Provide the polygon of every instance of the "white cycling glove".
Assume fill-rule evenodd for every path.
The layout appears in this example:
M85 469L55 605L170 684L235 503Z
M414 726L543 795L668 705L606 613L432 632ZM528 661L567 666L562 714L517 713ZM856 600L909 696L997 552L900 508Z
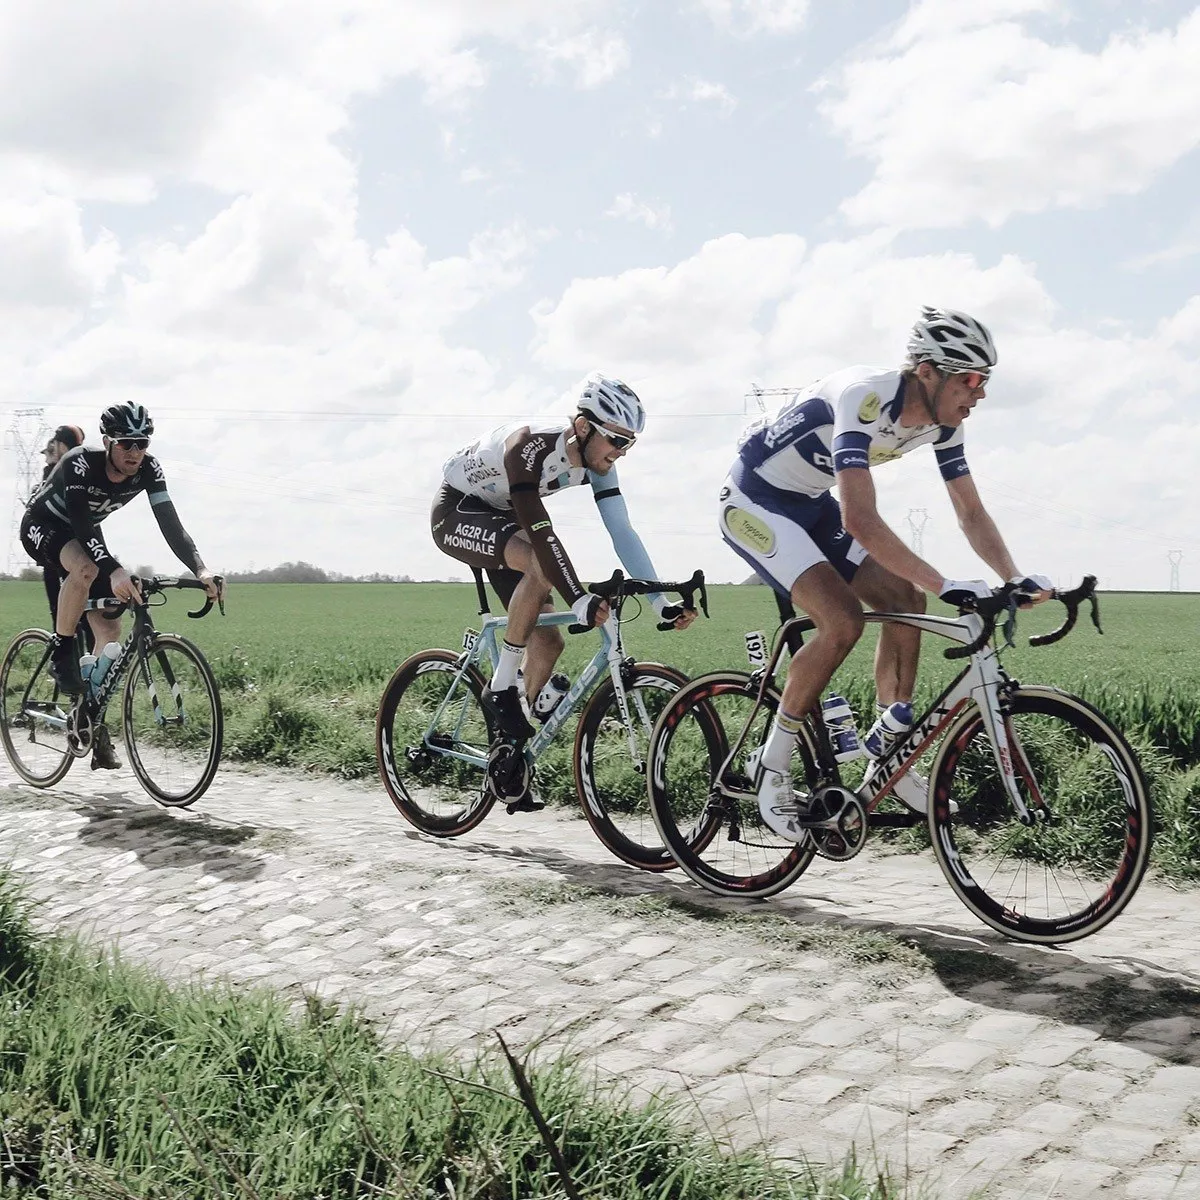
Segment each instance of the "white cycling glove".
M594 624L596 612L603 601L602 597L593 593L585 593L574 602L571 607L578 624L591 628Z
M944 579L938 594L940 599L956 607L960 608L970 601L983 598L989 598L992 594L992 587L984 580L958 580Z
M1047 576L1038 574L1030 574L1032 575L1015 577L1008 582L1014 586L1017 597L1031 598L1040 593L1052 590L1053 586L1052 582Z

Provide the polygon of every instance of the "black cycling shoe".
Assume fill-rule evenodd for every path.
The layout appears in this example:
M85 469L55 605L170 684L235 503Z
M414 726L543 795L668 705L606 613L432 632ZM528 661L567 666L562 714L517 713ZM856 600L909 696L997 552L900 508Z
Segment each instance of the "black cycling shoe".
M106 726L102 724L97 726L93 736L93 749L90 766L92 770L100 769L111 770L121 769L122 762L117 758L110 733Z
M60 658L51 658L49 673L60 691L69 696L78 696L84 692L85 686L80 673L79 664L74 654L74 644L72 643L68 652Z
M534 734L534 729L525 716L520 700L517 687L514 685L500 691L492 691L489 687L483 690L481 700L485 713L490 717L497 731L504 736L520 742L528 741Z

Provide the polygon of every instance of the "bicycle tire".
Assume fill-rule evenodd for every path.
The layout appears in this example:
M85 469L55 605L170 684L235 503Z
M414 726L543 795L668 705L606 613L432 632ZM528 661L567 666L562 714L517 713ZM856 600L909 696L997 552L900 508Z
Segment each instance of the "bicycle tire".
M685 674L661 663L632 663L626 690L641 755L642 770L637 770L629 748L626 728L616 705L616 690L609 675L592 693L578 721L573 757L576 791L583 813L599 840L619 859L649 872L663 872L677 866L669 849L664 845L649 808L646 780L649 744L654 725L667 700L688 682Z
M144 790L158 803L167 807L189 807L207 791L219 766L223 745L223 715L218 686L205 657L196 645L180 635L155 633L144 654L139 648L125 678L122 709L124 740L131 768Z
M71 698L61 695L50 676L45 658L51 635L41 629L25 629L14 636L0 664L0 734L8 760L19 777L33 787L46 788L59 783L70 770L74 757L70 751L64 726L72 704ZM29 702L24 699L35 670L40 673L29 692ZM49 720L37 720L42 714Z
M1022 826L1007 796L979 708L972 704L952 723L935 758L929 828L935 855L950 886L969 909L990 926L1018 941L1055 944L1078 940L1104 927L1128 905L1147 869L1153 837L1153 810L1144 774L1126 739L1093 706L1070 694L1049 687L1018 687L1005 699L1005 717L1023 800L1032 813L1040 809L1022 768L1022 754L1054 818Z
M453 756L456 750L486 759L492 735L479 700L486 683L477 669L469 666L462 677L467 686L463 701L444 708L438 729L431 731L431 722L459 676L461 654L434 648L413 654L398 667L384 689L376 722L376 751L381 780L395 808L417 829L437 837L455 837L472 830L485 818L496 798L485 786L485 769Z
M713 786L716 775L757 699L758 685L742 672L715 672L694 679L680 689L662 713L652 735L649 786L651 811L664 842L681 868L694 882L719 895L766 898L787 888L807 869L816 852L811 840L799 843L780 838L761 822L753 782L745 765L746 756L763 742L780 698L776 689L769 688L741 749L724 776L738 797L721 796ZM811 788L817 775L808 726L803 727L791 764L800 786Z

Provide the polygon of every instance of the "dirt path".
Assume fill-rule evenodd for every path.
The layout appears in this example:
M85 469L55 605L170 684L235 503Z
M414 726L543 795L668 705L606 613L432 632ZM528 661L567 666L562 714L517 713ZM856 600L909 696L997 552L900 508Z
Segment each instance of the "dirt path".
M847 865L818 862L787 895L765 904L717 901L681 878L645 876L609 858L582 821L548 811L514 818L497 811L477 831L453 843L423 839L408 828L379 789L289 773L224 769L194 813L164 812L147 800L128 771L102 776L78 767L51 793L27 788L0 761L0 821L6 857L42 904L40 920L61 929L88 929L163 972L264 982L353 1000L407 1041L470 1049L499 1025L519 1045L547 1034L624 1083L690 1093L704 1120L744 1142L761 1138L777 1154L839 1159L851 1145L933 1184L935 1196L1005 1198L1200 1198L1200 897L1148 884L1111 928L1068 950L1017 947L986 930L955 900L932 860L867 852ZM884 944L883 960L864 967L846 959L870 949L872 940ZM875 932L917 938L920 956L878 937Z

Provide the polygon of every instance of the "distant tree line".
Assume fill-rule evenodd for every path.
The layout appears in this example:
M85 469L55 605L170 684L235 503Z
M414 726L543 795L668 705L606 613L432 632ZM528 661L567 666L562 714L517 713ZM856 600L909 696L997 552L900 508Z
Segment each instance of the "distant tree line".
M229 582L244 583L406 583L414 581L407 575L394 575L377 572L360 575L350 575L323 569L306 562L286 562L275 567L256 571L226 572L225 577ZM21 569L17 575L13 576L0 571L0 580L17 578L26 581L36 581L42 579L41 568L30 566ZM155 572L151 565L138 565L133 573L147 578ZM191 572L178 568L168 569L168 573L191 577Z

